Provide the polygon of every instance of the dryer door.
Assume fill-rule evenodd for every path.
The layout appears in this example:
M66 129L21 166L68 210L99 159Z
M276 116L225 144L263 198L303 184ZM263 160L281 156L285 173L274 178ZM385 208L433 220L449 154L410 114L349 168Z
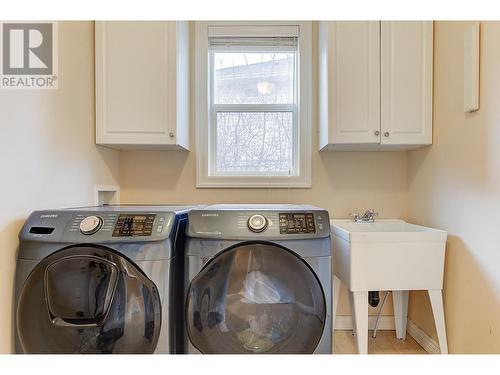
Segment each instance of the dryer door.
M187 298L186 320L188 336L193 346L203 353L313 353L323 333L326 317L326 305L323 291L318 279L306 262L287 249L273 244L263 243L246 243L231 248L214 257L190 283Z
M24 285L20 295L17 311L17 330L24 353L151 353L155 350L160 331L161 321L161 312L160 301L156 286L133 264L125 258L106 248L89 246L73 246L57 252L46 258L31 272Z

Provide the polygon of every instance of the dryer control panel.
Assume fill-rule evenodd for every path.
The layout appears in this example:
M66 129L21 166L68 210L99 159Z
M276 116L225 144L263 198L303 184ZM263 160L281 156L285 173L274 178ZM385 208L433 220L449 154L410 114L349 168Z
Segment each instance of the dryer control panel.
M316 233L314 217L313 213L296 213L290 212L288 213L279 213L279 225L281 234L307 234Z
M236 207L228 209L214 209L210 206L203 209L196 209L189 212L188 236L194 238L217 238L247 240L293 240L323 238L330 236L329 216L327 211L309 206L294 206L284 205L284 207L257 207L249 205L240 209Z

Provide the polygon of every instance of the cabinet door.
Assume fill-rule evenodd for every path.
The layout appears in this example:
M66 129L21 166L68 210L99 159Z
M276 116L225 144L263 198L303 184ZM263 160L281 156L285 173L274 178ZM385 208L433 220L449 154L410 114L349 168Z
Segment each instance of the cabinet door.
M380 22L376 21L341 21L337 22L319 22L320 82L320 149L330 144L376 144L380 142Z
M179 81L180 72L189 71L189 66L178 66L179 61L187 61L184 57L178 55L179 51L187 53L188 48L178 48L180 28L176 22L96 22L96 143L117 147L178 146L187 148L187 145L179 142L179 138L183 140L188 139L182 134L178 134L180 124L187 129L188 125L187 117L188 105L179 106L179 100L185 100L185 90L181 88L189 83ZM184 121L179 124L179 117Z
M433 22L406 21L402 22L381 22L381 118L382 144L393 145L424 145L432 143L432 93L433 71Z

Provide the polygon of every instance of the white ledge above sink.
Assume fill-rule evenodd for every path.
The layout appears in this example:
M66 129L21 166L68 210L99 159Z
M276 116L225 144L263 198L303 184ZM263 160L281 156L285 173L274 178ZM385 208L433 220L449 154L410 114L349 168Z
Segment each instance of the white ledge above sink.
M402 220L396 219L380 219L373 222L357 222L347 219L333 219L330 221L333 234L349 242L430 242L441 242L446 241L447 233L444 231L417 225L408 223Z

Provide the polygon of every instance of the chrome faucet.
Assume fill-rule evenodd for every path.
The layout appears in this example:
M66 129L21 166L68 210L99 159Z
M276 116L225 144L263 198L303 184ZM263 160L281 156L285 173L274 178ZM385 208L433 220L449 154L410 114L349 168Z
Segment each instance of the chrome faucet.
M374 222L376 217L378 216L378 212L376 212L372 209L367 209L364 214L361 216L357 213L352 214L355 223L356 222Z

